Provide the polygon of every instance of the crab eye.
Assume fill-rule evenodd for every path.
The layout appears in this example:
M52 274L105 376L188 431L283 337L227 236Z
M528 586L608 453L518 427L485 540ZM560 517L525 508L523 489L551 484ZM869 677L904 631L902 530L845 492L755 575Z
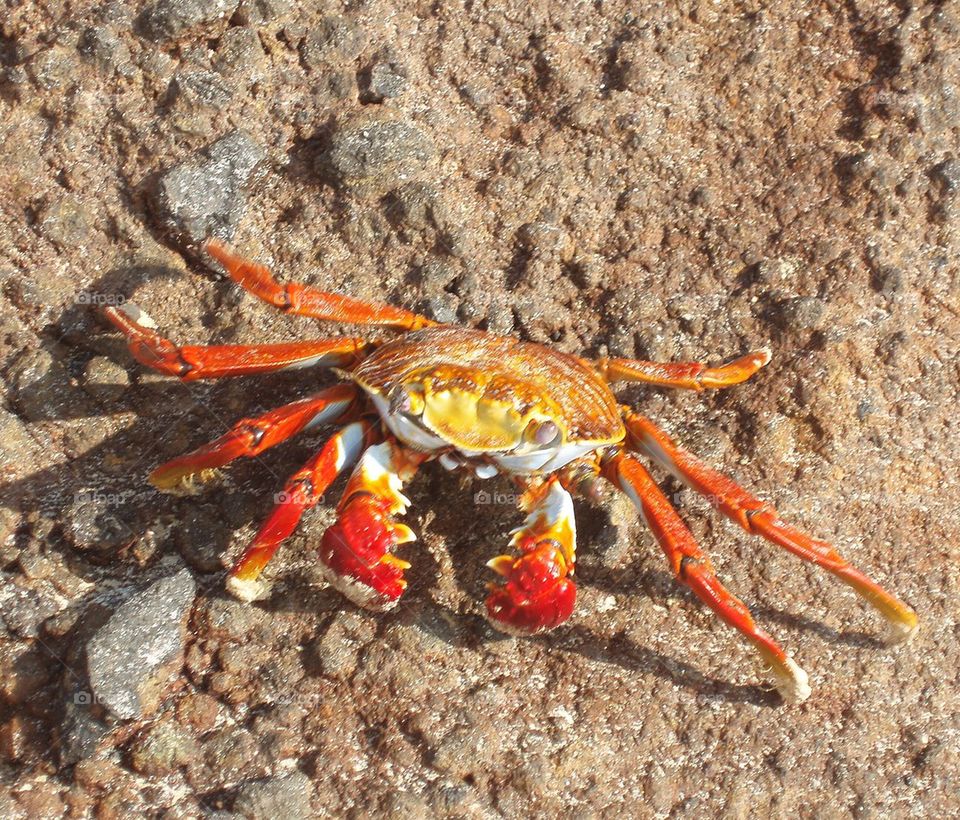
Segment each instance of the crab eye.
M555 423L549 420L543 421L531 421L527 428L526 435L527 439L533 443L542 446L549 444L558 438L559 434L559 429Z
M414 415L420 415L424 408L424 402L422 390L418 385L407 385L399 388L391 400L391 413L395 414Z

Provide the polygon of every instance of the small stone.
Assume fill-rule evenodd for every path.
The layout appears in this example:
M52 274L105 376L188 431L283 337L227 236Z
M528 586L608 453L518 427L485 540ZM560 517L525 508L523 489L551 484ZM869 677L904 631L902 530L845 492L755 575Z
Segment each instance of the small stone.
M44 621L62 611L67 603L58 597L49 585L44 585L41 591L13 583L11 577L4 573L0 577L0 619L9 631L23 638L35 638L39 636Z
M234 27L227 30L219 42L213 64L215 69L226 77L239 78L251 85L263 77L264 52L259 37L254 29L246 27Z
M98 701L118 717L125 719L143 717L155 710L168 679L177 674L182 665L186 623L196 591L196 584L189 570L184 569L175 575L161 579L120 605L109 619L87 644L88 669L91 685Z
M83 387L85 391L97 398L106 401L115 401L119 399L129 386L129 376L127 370L118 363L103 356L96 356L87 363L84 373Z
M258 167L266 159L266 152L251 136L236 129L208 147L203 154L181 164L166 173L160 180L157 200L158 208L171 227L186 234L192 241L198 243L210 235L230 240L246 209L246 193Z
M800 330L809 331L816 330L822 327L825 311L825 304L821 299L814 297L795 297L784 300L778 304L777 322L783 329L796 331Z
M897 267L888 265L882 267L876 272L873 283L875 288L888 299L893 299L903 290L904 284L904 276L902 270Z
M202 612L205 628L213 638L231 641L250 641L261 640L265 642L271 640L270 621L269 614L258 608L231 598L215 598L204 602Z
M15 414L0 408L0 462L6 465L21 464L29 464L38 445L30 435L22 420Z
M391 99L401 96L408 86L408 82L405 69L393 63L382 62L375 64L370 70L368 91L376 100Z
M360 118L345 125L335 133L327 159L335 174L345 185L383 193L394 189L416 178L435 157L435 150L431 139L416 126L402 121Z
M179 725L169 720L154 726L133 745L131 752L131 762L134 770L148 776L164 776L189 763L197 758L197 745L193 738Z
M427 307L427 314L436 321L445 324L451 324L457 322L457 313L459 305L459 298L453 294L445 293L440 295L428 298L426 303Z
M369 618L359 613L344 611L337 614L327 627L324 633L314 645L315 653L323 674L335 678L347 678L356 670L358 662L358 655L363 646L374 638L375 630Z
M215 506L204 504L193 504L184 514L177 532L177 542L181 556L188 565L197 571L203 573L215 572L223 569L222 550L217 544L229 543L232 535L232 527L225 521L221 510Z
M131 55L128 47L112 29L106 26L95 26L85 30L80 40L79 49L80 53L94 62L104 69L109 70L121 69L131 66Z
M136 536L131 528L124 520L123 512L128 501L132 499L133 493L109 493L92 490L83 490L75 494L71 505L67 508L65 516L65 533L76 549L101 554L110 554L134 541Z
M293 12L294 6L291 0L240 0L236 13L237 21L244 25L260 25L273 22L283 17L289 16Z
M421 267L420 274L422 288L426 293L435 294L439 293L457 277L457 271L453 266L441 259L431 258Z
M171 84L171 92L177 105L195 109L208 108L212 110L219 111L228 105L232 97L232 91L224 83L218 75L213 72L198 68L177 72Z
M57 743L61 765L74 765L80 761L92 757L96 752L100 742L108 732L106 724L94 717L87 708L92 700L90 693L77 690L64 707L64 714L57 733Z
M304 65L312 71L322 70L328 66L337 66L356 59L366 45L366 36L362 28L348 18L337 16L330 16L323 19L319 26L308 32L304 38L300 48L301 55Z
M74 196L64 196L47 205L41 213L39 220L40 228L44 236L62 250L82 244L88 236L90 228L90 218L87 212Z
M174 40L192 29L229 17L237 6L237 0L159 0L142 13L139 19L140 28L145 35L156 42Z
M263 818L284 818L284 820L308 820L315 815L309 802L313 792L313 786L309 778L301 772L297 771L286 776L249 782L241 788L232 808L236 814L250 820L259 820Z
M53 672L51 665L55 660L42 652L40 646L32 647L24 642L14 649L0 648L0 697L7 704L15 706L26 702L51 679ZM6 576L2 582L7 583Z
M394 203L403 219L404 224L417 231L425 230L431 225L435 225L437 221L435 212L438 208L439 192L435 187L427 183L416 182L405 186L396 191Z
M30 62L28 68L30 76L36 85L45 90L52 90L63 87L75 81L78 76L79 62L74 52L61 46L55 45L37 54Z
M941 186L944 194L952 196L957 194L960 189L960 161L952 158L941 163L934 168L932 172L932 176Z

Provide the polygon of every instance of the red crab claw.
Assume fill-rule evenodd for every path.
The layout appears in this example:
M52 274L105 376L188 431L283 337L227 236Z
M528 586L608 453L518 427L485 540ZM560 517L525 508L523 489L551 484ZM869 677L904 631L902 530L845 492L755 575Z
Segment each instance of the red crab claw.
M341 503L337 520L324 534L320 548L319 555L327 580L357 605L367 609L384 610L394 606L406 588L403 573L411 565L393 555L392 551L397 545L413 541L416 537L410 528L393 520L393 516L404 512L410 503L400 492L403 483L411 478L422 460L401 452L388 441L368 449L350 478Z
M571 497L556 480L546 484L523 502L530 512L523 526L514 531L512 543L521 553L520 557L501 555L489 562L488 566L506 579L504 585L490 584L491 593L486 600L487 618L499 629L510 634L527 635L551 629L565 622L573 612L576 598L576 586L568 576L573 573L575 558L575 527Z

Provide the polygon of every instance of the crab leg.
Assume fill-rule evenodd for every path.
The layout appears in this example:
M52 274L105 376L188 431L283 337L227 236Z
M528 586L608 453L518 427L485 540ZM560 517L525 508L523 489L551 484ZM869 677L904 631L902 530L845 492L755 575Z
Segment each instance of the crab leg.
M764 348L753 352L717 367L709 367L699 362L662 363L627 359L601 359L597 363L602 376L609 382L619 381L642 382L658 386L690 389L698 392L708 388L723 388L744 382L770 361L771 354L769 349Z
M850 586L879 611L889 624L891 642L903 641L918 627L917 615L913 609L900 601L863 573L848 563L829 543L815 539L798 529L782 521L773 507L755 497L727 476L713 470L676 444L649 420L628 410L624 417L633 445L710 501L716 509L750 533L757 534L803 559L821 566Z
M384 304L370 303L350 297L321 291L311 287L295 283L282 285L275 280L269 268L243 258L232 251L226 244L215 238L208 238L203 249L221 264L232 279L258 298L288 313L339 322L373 325L388 325L412 331L435 323L427 318L404 309Z
M393 555L392 551L397 545L413 541L416 537L410 528L394 520L394 516L404 514L410 502L401 492L403 485L414 477L419 465L429 456L400 448L392 439L367 448L349 480L338 508L337 522L325 531L320 549L320 558L328 581L357 605L370 610L386 610L394 606L406 588L403 572L411 565Z
M709 559L700 549L686 525L642 464L631 455L619 453L605 464L603 474L629 497L640 511L665 554L677 579L688 587L726 623L736 629L753 644L773 672L778 690L783 698L791 703L805 700L810 693L807 675L783 649L765 632L756 625L746 605L727 590L716 576Z
M151 320L130 303L121 308L109 307L104 309L104 314L126 337L131 354L140 362L167 375L175 376L186 382L201 379L208 379L314 367L347 366L358 362L368 344L364 339L346 337L298 342L252 345L179 346L158 334L149 324Z
M353 385L343 384L331 387L312 396L272 410L258 417L244 419L238 422L223 436L189 453L162 464L151 473L149 480L159 490L177 493L190 492L194 476L202 481L211 477L214 471L240 457L253 457L307 429L340 419L357 399L357 391Z
M355 462L365 446L369 445L375 433L375 428L370 421L362 420L348 425L331 437L319 452L288 480L282 493L278 494L276 505L243 555L230 571L226 583L228 591L240 600L251 601L263 596L266 587L258 580L261 573L281 544L295 529L305 511L318 503L330 485L345 468Z
M576 531L572 498L555 477L524 493L520 507L529 513L524 524L513 531L511 545L521 553L519 557L501 555L491 560L487 565L506 580L504 584L489 584L491 592L486 601L488 619L496 628L511 634L532 634L556 627L568 619L574 608L576 597L576 586L569 576L574 572Z

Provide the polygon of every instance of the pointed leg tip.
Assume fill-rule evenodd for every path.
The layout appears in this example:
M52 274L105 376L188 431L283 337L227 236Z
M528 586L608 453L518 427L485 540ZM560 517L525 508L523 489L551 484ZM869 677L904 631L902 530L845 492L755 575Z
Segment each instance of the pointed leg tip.
M228 592L234 597L244 602L249 603L265 598L269 593L270 589L268 584L259 579L246 579L232 575L227 578L225 586Z
M789 704L799 704L806 700L811 695L808 674L788 655L782 664L775 664L772 668L775 680L775 685L782 699Z
M915 615L912 619L905 620L888 620L888 629L885 641L887 645L892 645L907 644L911 642L919 630L919 622Z
M148 479L151 485L160 492L176 496L187 497L199 495L203 492L207 485L221 477L221 471L217 469L203 469L195 473L185 473L178 471L167 474L162 467L154 471Z

